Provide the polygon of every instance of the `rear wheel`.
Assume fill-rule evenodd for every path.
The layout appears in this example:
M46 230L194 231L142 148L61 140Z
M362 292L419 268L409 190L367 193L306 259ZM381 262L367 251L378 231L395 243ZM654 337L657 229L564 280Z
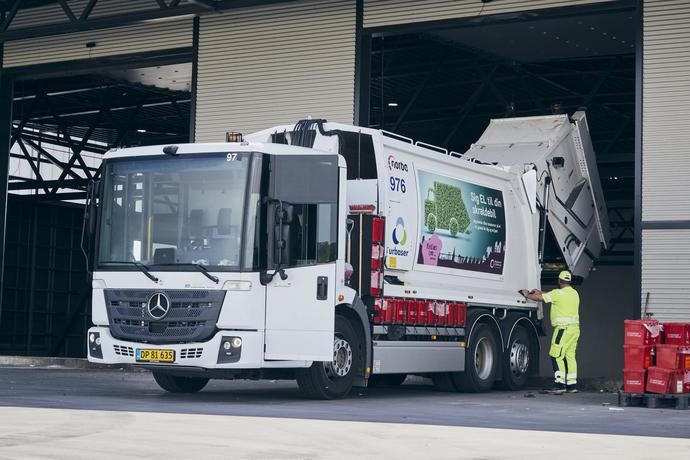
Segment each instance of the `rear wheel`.
M208 384L209 378L175 376L159 372L153 371L153 377L157 384L163 389L171 393L194 393L203 389Z
M465 372L451 374L455 385L459 390L467 392L484 392L490 390L493 386L495 382L499 360L499 353L498 342L490 327L485 324L481 323L476 325L471 337L466 351Z
M333 362L314 362L310 368L297 370L297 382L302 392L307 396L314 399L336 399L345 397L350 391L357 373L361 366L362 359L359 339L351 323L344 317L336 315L335 324L334 349Z
M502 375L501 388L512 390L519 390L523 388L527 385L532 364L531 359L532 353L530 336L526 328L517 325L514 330L502 359L503 370Z

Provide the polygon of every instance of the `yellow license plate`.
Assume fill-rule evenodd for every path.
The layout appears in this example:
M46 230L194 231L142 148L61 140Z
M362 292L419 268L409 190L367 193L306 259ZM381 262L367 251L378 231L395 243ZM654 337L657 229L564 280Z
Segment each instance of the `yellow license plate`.
M175 350L149 349L136 349L136 361L141 362L152 362L171 363L175 361Z

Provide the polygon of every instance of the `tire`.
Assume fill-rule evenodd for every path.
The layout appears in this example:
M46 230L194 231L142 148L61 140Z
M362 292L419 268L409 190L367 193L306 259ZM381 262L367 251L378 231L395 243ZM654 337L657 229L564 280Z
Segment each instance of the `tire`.
M400 386L405 380L408 374L377 374L371 376L368 381L368 387L393 386Z
M534 356L532 348L533 344L527 329L524 326L516 325L507 347L501 359L502 363L502 379L500 383L500 388L508 390L519 390L524 388L528 384L531 368L533 365L531 357Z
M478 323L475 327L469 340L466 351L465 368L465 372L454 373L450 374L457 389L464 392L476 393L489 391L494 385L496 378L500 355L498 345L498 340L488 324Z
M308 397L314 399L337 399L344 398L350 392L357 374L362 367L362 347L358 336L349 320L337 314L335 320L334 357L333 362L314 362L310 368L298 370L296 376L300 390Z
M166 391L172 393L196 393L203 389L209 381L209 378L175 376L159 372L153 371L153 375L154 379L159 386Z

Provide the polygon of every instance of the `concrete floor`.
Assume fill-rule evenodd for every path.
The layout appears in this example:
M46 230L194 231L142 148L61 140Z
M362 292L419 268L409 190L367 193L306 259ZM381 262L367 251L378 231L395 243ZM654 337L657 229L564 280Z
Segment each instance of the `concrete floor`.
M631 458L664 458L690 455L690 411L616 407L616 395L601 393L555 396L537 394L525 398L525 392L494 392L480 395L440 393L421 385L404 385L399 388L380 388L354 392L348 399L337 401L313 401L302 398L293 382L212 381L203 392L193 395L171 395L159 390L148 373L102 370L32 369L0 367L0 458L102 458L123 456L187 458L203 456L214 458L220 456L218 449L227 448L240 458L335 458L350 457L409 458L422 455L461 458L604 458L610 455Z

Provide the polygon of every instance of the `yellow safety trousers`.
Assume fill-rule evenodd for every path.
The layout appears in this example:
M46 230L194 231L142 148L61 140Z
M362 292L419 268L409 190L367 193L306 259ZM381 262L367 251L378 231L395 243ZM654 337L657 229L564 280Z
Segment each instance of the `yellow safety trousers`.
M576 352L577 344L580 334L579 325L570 325L568 326L558 326L554 328L551 346L549 354L552 358L556 383L570 385L576 384L577 380L577 371Z

